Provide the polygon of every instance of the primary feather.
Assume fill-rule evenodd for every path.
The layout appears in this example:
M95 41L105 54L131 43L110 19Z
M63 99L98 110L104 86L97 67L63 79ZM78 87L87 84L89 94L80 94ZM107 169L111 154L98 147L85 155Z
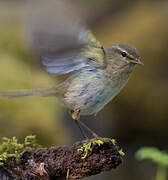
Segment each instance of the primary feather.
M42 64L48 73L59 75L60 74L65 74L76 71L89 66L93 63L99 66L105 66L105 55L102 46L99 41L97 41L93 34L87 30L85 23L79 19L79 15L74 13L71 6L66 13L65 17L64 13L66 9L65 3L63 6L58 0L52 7L47 7L47 3L44 9L40 9L40 13L35 9L36 13L33 13L32 18L30 34L36 49L39 53ZM55 11L55 7L57 7L57 11ZM87 62L91 61L91 63Z

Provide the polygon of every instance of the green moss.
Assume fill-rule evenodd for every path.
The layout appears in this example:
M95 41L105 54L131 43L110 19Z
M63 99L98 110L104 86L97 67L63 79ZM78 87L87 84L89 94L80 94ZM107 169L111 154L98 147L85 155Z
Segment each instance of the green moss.
M101 138L99 139L93 139L88 141L84 143L83 143L82 147L81 147L77 150L80 151L84 153L84 156L83 154L82 159L85 159L88 155L90 151L91 153L93 146L99 145L98 146L104 145L103 144L106 142L112 142L113 145L116 145L116 141L115 139L105 138ZM122 150L118 150L121 156L124 156L124 152Z
M118 149L118 151L121 156L125 156L125 154L121 148L119 151Z
M25 138L23 143L22 144L18 143L18 139L17 141L16 137L12 137L11 139L4 137L2 139L2 144L0 146L0 166L4 165L5 164L9 164L9 161L7 160L15 159L16 162L18 162L23 153L27 151L31 151L40 147L36 142L36 136L34 136L30 135Z

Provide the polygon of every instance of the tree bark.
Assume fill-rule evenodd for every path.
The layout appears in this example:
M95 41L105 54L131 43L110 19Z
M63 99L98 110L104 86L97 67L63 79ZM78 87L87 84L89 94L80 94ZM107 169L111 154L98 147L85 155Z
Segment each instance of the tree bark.
M70 179L77 179L93 175L98 174L104 171L108 171L115 168L122 163L122 158L119 152L117 147L111 142L105 142L101 145L92 145L92 151L88 153L87 158L82 158L85 152L77 151L83 144L83 142L79 142L69 147L67 146L59 147L43 148L36 150L32 152L25 152L22 156L18 162L14 160L11 166L6 166L0 167L0 179L3 180L59 180L63 180L67 178Z

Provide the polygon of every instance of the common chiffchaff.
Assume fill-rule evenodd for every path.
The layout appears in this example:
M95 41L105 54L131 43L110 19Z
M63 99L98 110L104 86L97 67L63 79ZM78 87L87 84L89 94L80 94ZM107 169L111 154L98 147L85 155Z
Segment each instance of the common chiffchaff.
M54 30L49 35L48 24L42 29L37 21L35 26L40 28L35 28L33 38L35 38L35 43L41 58L41 62L47 72L55 75L70 74L68 78L62 83L55 87L38 89L36 90L29 90L17 92L8 92L1 95L4 97L11 98L29 96L41 96L45 97L52 96L59 96L69 110L73 119L78 120L81 115L93 115L97 113L109 102L117 95L127 82L136 65L142 65L138 51L131 45L123 43L114 44L106 48L104 48L91 32L77 24L73 25L73 23L67 21L63 23L57 17L57 23Z

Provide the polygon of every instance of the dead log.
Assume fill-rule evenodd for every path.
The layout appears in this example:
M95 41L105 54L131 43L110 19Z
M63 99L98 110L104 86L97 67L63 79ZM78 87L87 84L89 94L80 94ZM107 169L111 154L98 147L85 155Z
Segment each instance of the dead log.
M96 144L91 146L92 150L88 152L87 156L84 158L86 152L78 151L83 145L84 141L73 144L75 145L69 146L58 147L42 148L38 149L31 152L25 152L17 163L14 159L10 167L6 166L0 167L0 179L3 180L13 180L11 179L18 180L62 180L67 178L72 179L77 179L94 175L98 174L105 171L109 171L112 169L114 169L122 163L122 158L121 154L118 150L118 147L111 142L105 142L100 145Z

